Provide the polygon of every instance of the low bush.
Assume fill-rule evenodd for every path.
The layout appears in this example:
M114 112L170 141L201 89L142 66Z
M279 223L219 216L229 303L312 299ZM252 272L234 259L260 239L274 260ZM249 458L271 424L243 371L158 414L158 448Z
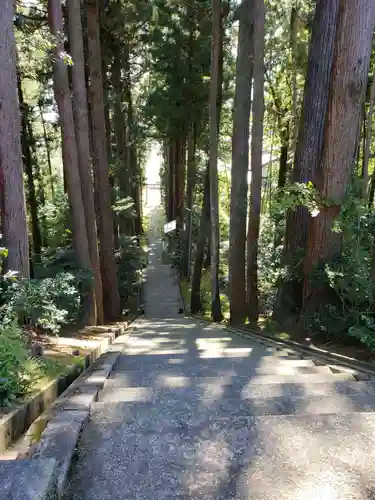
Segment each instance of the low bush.
M17 318L21 325L26 325L32 328L50 333L57 334L63 325L76 322L81 311L82 300L80 291L82 280L80 276L73 273L63 272L58 274L53 278L34 279L30 281L19 279L9 274L5 275L0 281L0 319L6 322Z
M1 338L0 347L0 406L7 406L17 398L25 395L28 391L31 385L43 375L44 370L44 366L42 361L32 358L27 351L25 339L21 328L14 319L13 321L3 321L0 327L0 334Z
M135 297L138 293L143 279L143 269L147 262L147 254L145 250L138 246L136 238L123 236L120 239L120 246L117 258L118 272L118 277L120 296L123 305L125 308L129 304L131 297Z

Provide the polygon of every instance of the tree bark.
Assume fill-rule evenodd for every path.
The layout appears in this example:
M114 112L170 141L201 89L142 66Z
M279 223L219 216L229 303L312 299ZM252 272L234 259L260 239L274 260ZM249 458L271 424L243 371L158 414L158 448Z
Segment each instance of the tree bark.
M364 138L365 144L364 149L364 153L362 171L363 189L362 191L364 200L367 200L368 191L369 173L369 163L371 147L373 115L375 94L375 74L373 74L372 79L370 94L369 111L367 117L366 133Z
M104 321L102 282L97 237L91 162L87 97L85 78L83 35L82 29L80 0L68 0L68 8L69 30L71 54L73 60L72 73L72 77L74 104L74 114L78 156L79 170L84 208L91 266L93 274L96 312L96 322L101 325Z
M93 156L96 197L98 204L96 210L99 240L101 271L103 286L103 294L104 314L107 320L117 320L120 315L120 302L117 279L117 274L114 251L113 218L111 204L108 157L107 151L103 89L102 64L98 5L97 0L88 0L86 4L88 36L88 56L91 86L89 94L90 98L93 140Z
M331 230L335 218L339 215L354 163L358 144L358 132L360 125L366 91L374 25L374 9L372 0L360 0L354 3L341 0L340 5L328 104L328 110L324 133L324 143L321 159L316 172L315 183L324 201L330 204L324 203L317 217L310 219L309 225L307 254L304 267L303 307L306 312L313 312L327 297L327 286L312 285L309 274L316 268L323 265L341 252L341 235Z
M55 202L55 196L54 183L52 167L51 156L49 141L47 134L46 124L44 119L43 112L43 107L40 101L38 105L39 107L41 120L42 124L43 132L43 137L45 145L47 159L49 179L52 201Z
M124 86L125 100L127 104L127 122L128 142L127 146L128 154L128 164L131 177L131 194L135 204L136 215L135 222L135 233L139 236L142 230L141 215L141 209L140 186L141 182L137 154L137 149L135 129L136 125L133 106L133 102L131 78L130 57L130 53L129 44L127 43L124 48L123 54L124 60Z
M21 80L19 73L17 74L18 96L21 115L21 142L23 161L25 171L27 180L27 194L26 196L29 207L31 222L32 246L32 260L41 261L42 241L38 218L38 204L34 182L33 167L33 159L29 143L30 137L28 130L28 106L24 101Z
M221 29L221 0L212 0L212 36L211 59L211 76L209 96L209 136L210 140L209 157L210 183L211 228L211 288L212 300L211 309L213 321L220 322L222 319L219 284L220 242L219 208L218 195L218 127L217 123L219 119L218 115L217 98L219 91L219 87L220 41L222 40Z
M194 265L192 278L191 295L191 313L194 314L200 313L202 309L201 296L201 281L205 242L207 238L207 233L209 229L210 213L210 180L209 165L207 165L205 176L202 210L200 220L199 238L197 243L194 261Z
M230 213L229 277L230 321L235 324L240 324L244 322L247 315L246 292L246 234L248 183L247 179L249 167L249 130L254 56L253 45L253 21L252 6L251 2L246 2L246 9L241 9L239 20L238 40L236 70L236 81L233 114L232 157L231 180Z
M332 65L334 44L337 24L337 18L340 0L317 0L309 50L308 65L304 91L303 106L292 176L292 181L306 183L313 180L314 173L320 160L320 156L322 151L324 128L328 102L329 84ZM302 257L299 253L305 253L307 244L307 230L308 212L305 207L300 207L295 210L290 210L287 215L283 262L293 266L293 276L282 281L279 286L273 317L277 321L282 324L291 317L299 315L302 304L302 276L303 272Z
M64 173L70 206L71 206L73 241L77 263L82 269L91 269L85 214L81 188L81 183L75 129L74 124L72 102L67 70L63 57L64 47L62 36L63 32L63 20L60 0L48 0L48 15L50 30L56 44L53 51L54 91L59 113L62 139L62 149ZM86 312L87 316L86 321L91 324L95 324L96 320L94 291L92 287L88 295L88 302Z
M190 128L188 140L187 178L186 201L187 215L186 234L184 247L183 268L183 274L190 279L191 254L190 250L192 242L191 240L192 226L192 216L194 193L197 175L196 154L196 125L194 122Z
M250 202L250 209L247 240L247 297L248 317L250 322L257 321L259 313L258 280L258 246L260 222L261 195L262 179L262 157L263 135L264 105L264 58L265 14L264 0L254 0L254 85L253 108L251 155L251 179Z
M11 0L3 0L0 12L0 23L1 27L0 34L0 184L2 227L5 246L8 250L8 255L5 261L5 270L12 270L18 272L19 276L26 278L30 277L28 238L23 178L22 159L20 136L21 123L17 92L16 59L16 47L13 29L13 23L15 11L15 3Z

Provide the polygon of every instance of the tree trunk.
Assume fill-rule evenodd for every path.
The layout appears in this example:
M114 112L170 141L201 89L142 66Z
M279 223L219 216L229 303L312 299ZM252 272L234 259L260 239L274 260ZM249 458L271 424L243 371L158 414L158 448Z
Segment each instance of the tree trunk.
M41 103L39 103L39 108L43 131L43 137L45 145L47 160L48 167L49 181L50 184L52 201L55 202L55 198L54 183L52 167L51 156L49 141L47 134L47 131L45 122L43 114L43 108Z
M264 0L254 0L254 85L253 108L251 152L251 176L250 209L248 228L247 245L247 297L248 317L250 322L257 321L259 312L258 281L258 246L260 222L261 195L262 179L262 157L263 135L264 105L264 45L265 13Z
M201 281L205 242L207 237L207 233L209 229L210 211L210 184L209 165L207 165L205 176L204 185L203 201L202 210L200 218L199 238L197 243L194 261L194 265L192 278L191 295L191 313L194 314L200 313L202 309L201 296Z
M184 205L186 158L186 141L181 132L182 139L177 140L176 174L176 253L181 267L182 263L183 237L184 215Z
M290 42L291 58L292 102L292 122L291 120L292 129L291 148L294 153L297 140L298 132L297 100L298 99L297 92L297 51L298 47L297 42L298 20L299 14L299 1L295 0L293 4L291 9L290 24Z
M104 110L105 121L106 139L107 155L108 165L111 165L113 160L112 141L112 126L110 118L109 91L109 80L107 74L107 68L106 59L105 55L102 59L103 90ZM112 210L114 248L115 250L120 247L119 238L119 228L118 217L116 213ZM109 180L110 192L111 206L114 206L116 202L116 192L114 174L109 167Z
M72 72L72 76L74 103L74 114L78 156L79 170L85 214L86 226L91 266L93 274L95 299L97 322L101 325L104 321L102 282L97 237L91 162L89 132L88 110L87 105L87 94L85 80L84 55L80 0L68 0L69 35L70 37L71 55L73 60Z
M367 120L366 133L364 139L365 144L364 149L364 153L362 170L363 190L363 199L367 200L368 189L369 173L369 163L371 147L372 131L373 114L375 94L375 72L372 77L372 82L370 92L370 96L369 111L367 116Z
M128 161L127 148L127 133L125 115L123 108L123 87L121 77L121 69L122 65L121 50L119 46L115 46L113 50L114 56L111 68L113 90L114 92L113 106L114 128L116 140L117 167L120 198L125 198L130 196L130 186L127 159ZM125 214L119 214L118 218L119 220L120 231L125 234L131 235L131 223Z
M322 149L324 128L328 102L329 82L332 64L334 43L336 31L339 0L317 0L309 50L308 66L305 84L303 106L294 163L292 181L306 183L312 180L319 161ZM280 283L274 311L273 318L281 324L291 317L299 314L302 306L302 254L306 252L308 211L305 207L300 207L295 210L290 210L287 215L283 262L293 267L292 277L285 279Z
M67 70L63 57L64 51L64 45L61 36L63 32L63 20L60 0L48 0L48 16L51 33L57 42L53 52L54 90L60 118L62 141L62 149L64 173L71 211L73 242L78 265L84 269L91 269L88 241L84 207L81 188L81 183L75 129L74 124L72 102ZM86 321L91 324L95 324L96 320L94 291L92 287L88 295L87 314Z
M18 272L21 277L28 278L30 274L29 263L29 254L26 213L23 180L22 158L20 136L21 123L17 92L16 59L16 47L13 29L13 23L15 11L15 3L11 0L3 0L0 12L0 23L1 27L0 34L0 185L2 225L4 244L8 250L8 254L5 264L5 270L12 270Z
M29 143L30 141L30 136L28 132L28 106L24 101L21 81L19 73L17 74L18 96L21 114L21 142L23 161L25 171L27 179L27 199L29 207L31 221L32 247L32 260L41 261L42 241L38 218L38 204L34 182L33 169L33 159Z
M278 187L279 190L285 187L287 178L288 168L288 161L289 139L289 127L281 133L281 145L279 163Z
M221 29L221 0L212 0L212 36L211 59L211 72L209 106L209 136L210 140L209 159L210 183L211 230L211 282L212 306L211 310L213 320L220 323L222 316L220 300L219 279L220 239L218 188L218 127L217 123L219 119L218 115L217 98L219 91L219 81L220 41L222 40Z
M187 176L186 203L187 214L186 221L186 231L184 248L183 267L182 272L190 280L191 252L191 248L192 240L191 242L192 226L192 216L194 193L197 175L196 154L196 125L194 122L190 128L188 142Z
M248 183L247 179L249 166L249 130L251 103L251 95L253 72L253 24L252 5L248 1L245 8L240 11L236 69L236 82L233 113L232 156L230 210L229 276L230 319L233 324L240 324L244 322L247 314L246 293L246 234Z
M127 104L127 122L128 142L127 146L128 152L128 164L131 177L131 194L135 204L136 215L135 222L135 233L139 236L142 230L141 217L140 182L141 182L138 163L135 126L136 126L134 114L133 103L131 80L130 55L129 45L125 44L123 53L124 61L124 84L125 100Z
M90 0L86 2L87 16L88 42L90 81L90 97L94 156L93 156L96 197L98 204L96 209L99 240L101 271L103 286L104 315L109 320L117 320L120 315L120 302L117 279L117 274L114 251L113 218L112 214L109 177L109 170L107 150L103 91L102 64L100 38L98 5L96 0Z
M360 0L354 3L341 0L331 77L327 116L324 133L324 142L322 154L315 178L315 183L324 201L329 201L329 206L324 203L317 217L310 219L309 224L307 256L305 261L304 272L303 307L306 312L313 312L322 303L327 303L327 284L311 286L310 274L314 269L323 265L341 252L341 235L332 231L333 221L339 214L352 171L358 144L358 136L366 90L374 24L374 9L372 0Z

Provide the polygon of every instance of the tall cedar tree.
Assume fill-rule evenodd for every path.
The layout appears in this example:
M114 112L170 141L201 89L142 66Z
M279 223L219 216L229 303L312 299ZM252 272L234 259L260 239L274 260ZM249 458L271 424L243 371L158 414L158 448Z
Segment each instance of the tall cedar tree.
M263 135L264 107L264 75L265 71L264 60L265 13L264 0L254 0L254 85L252 127L251 156L251 179L250 202L250 210L248 226L247 245L247 299L248 315L249 321L257 321L259 312L258 309L258 251L260 219L262 176L262 157Z
M243 323L247 315L245 270L246 266L246 230L248 185L247 178L249 166L249 130L251 103L251 95L253 72L253 41L252 0L245 0L238 9L236 16L239 20L236 72L236 81L233 116L232 153L230 214L229 278L230 318L232 323Z
M220 239L219 213L218 190L218 128L217 124L219 120L218 113L217 100L220 79L219 75L220 45L223 41L221 31L221 0L212 0L212 37L211 60L211 76L209 96L209 135L210 139L209 156L210 186L211 224L211 282L212 306L211 310L213 320L219 322L222 320L222 316L220 300L219 279L219 261Z
M28 278L30 274L27 226L23 177L20 131L21 127L17 90L16 57L16 47L13 29L13 23L15 11L15 2L11 0L4 0L0 12L0 148L0 188L2 228L4 243L8 250L8 254L5 264L5 269L17 271L21 277Z
M300 128L296 149L292 181L305 183L313 180L313 176L319 162L323 143L324 126L328 101L329 83L331 71L339 5L339 0L318 0L316 6L309 51L308 63ZM280 283L273 316L281 325L292 316L300 313L302 302L302 277L303 269L302 258L306 251L308 210L304 207L300 207L295 210L290 210L287 215L286 231L283 261L293 269L292 275Z
M107 150L104 103L102 69L102 61L100 35L98 4L96 0L90 0L86 2L88 39L88 58L90 78L90 104L91 108L93 157L95 186L97 205L96 210L99 240L101 272L103 285L103 293L104 315L109 320L119 319L120 314L120 301L117 280L116 266L114 252L113 219L111 204L109 177L109 170Z
M355 2L348 2L341 0L340 3L328 102L328 109L325 124L323 149L315 177L315 184L319 191L323 201L319 214L314 218L310 218L308 229L308 243L304 271L303 308L308 313L315 311L323 304L327 302L329 286L321 279L318 284L310 280L312 271L317 267L321 268L325 263L341 253L342 238L340 233L331 231L334 220L340 214L341 206L355 163L361 121L367 85L369 63L371 54L375 12L373 0L359 0Z
M21 142L23 162L27 180L27 199L31 222L32 250L32 260L38 261L41 259L42 243L42 238L38 218L38 203L34 180L34 175L33 168L34 160L30 144L34 140L30 133L28 124L29 120L29 109L27 103L24 102L23 92L20 73L17 70L17 75L18 95L21 114ZM31 265L31 277L33 274Z
M85 214L87 234L91 266L93 273L95 285L95 296L97 323L100 324L104 323L102 281L101 278L94 203L93 184L91 169L91 163L87 99L87 95L85 77L85 67L83 41L80 0L68 0L68 13L70 48L71 54L73 61L72 74L72 78L74 102L74 115L80 177Z
M71 95L67 69L64 58L65 53L63 39L63 18L60 0L48 0L48 15L50 30L55 42L53 53L54 92L58 108L61 128L64 177L66 184L72 214L73 244L78 265L85 270L91 268L84 207L82 195L76 139ZM86 321L90 324L96 324L95 298L94 289L92 286L88 297Z

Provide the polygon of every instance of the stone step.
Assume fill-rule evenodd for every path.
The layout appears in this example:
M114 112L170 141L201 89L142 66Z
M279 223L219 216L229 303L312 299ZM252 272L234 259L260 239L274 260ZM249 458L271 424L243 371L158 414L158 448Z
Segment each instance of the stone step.
M332 372L328 367L319 367L311 368L311 373L302 372L297 369L288 371L284 368L277 368L277 363L272 369L260 368L258 373L256 365L245 363L201 363L196 360L186 361L182 360L179 364L175 361L169 364L137 364L128 365L126 370L124 364L120 365L112 375L111 380L115 380L114 385L119 387L138 386L169 386L177 381L186 385L193 385L203 378L216 378L226 379L228 384L238 377L243 385L247 384L260 385L264 384L297 383L318 383L328 381L351 381L355 380L354 376L348 372L336 373Z
M98 396L98 402L114 400L129 402L142 402L153 401L158 398L168 396L172 399L203 398L219 399L236 398L240 400L255 400L265 398L276 398L280 397L293 398L298 397L349 396L356 394L361 397L371 398L375 396L375 384L372 380L367 382L347 381L342 381L299 383L286 383L254 385L245 378L229 378L224 377L209 377L192 380L186 377L168 377L155 380L155 383L149 386L143 386L121 385L121 379L108 379Z
M255 417L246 419L227 418L214 420L190 431L184 427L158 432L141 432L141 425L130 426L121 418L121 414L112 414L115 406L109 405L106 412L94 412L90 423L84 431L82 438L83 460L73 477L71 488L75 496L70 498L85 500L104 498L128 499L189 500L295 500L311 499L370 500L375 490L375 414L354 412L345 414Z
M163 371L181 369L186 368L186 371L199 370L211 370L234 369L239 374L281 374L316 373L332 373L332 371L328 366L322 365L317 365L311 360L298 360L276 356L264 356L257 361L239 360L238 358L232 359L220 359L216 358L210 359L203 359L190 357L161 359L157 358L144 356L138 357L125 356L125 359L122 358L117 369L118 372L132 372Z
M109 387L101 396L100 402L92 404L91 414L98 412L116 415L116 418L122 418L130 425L145 431L160 431L181 426L196 427L213 420L227 418L246 418L255 416L274 415L311 414L323 414L356 412L371 412L375 410L375 393L356 391L346 394L337 394L319 395L301 394L297 395L283 394L276 396L256 398L231 392L231 387L221 394L210 394L194 389L166 390L153 393L146 390L116 389L111 392Z

